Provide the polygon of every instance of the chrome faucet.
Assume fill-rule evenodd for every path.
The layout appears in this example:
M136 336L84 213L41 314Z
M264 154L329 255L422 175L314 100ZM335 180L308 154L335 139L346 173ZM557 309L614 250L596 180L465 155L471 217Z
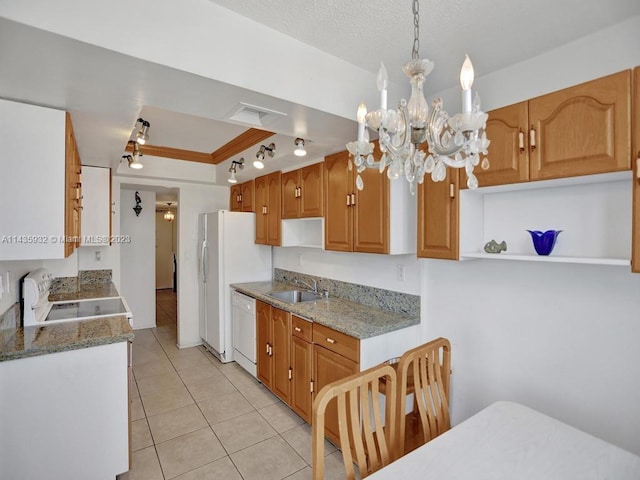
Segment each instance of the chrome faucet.
M294 282L296 282L296 284L301 284L308 288L312 291L317 294L318 293L317 286L317 282L315 279L311 279L312 283L313 281L313 286L312 286L308 283L302 280L298 279Z

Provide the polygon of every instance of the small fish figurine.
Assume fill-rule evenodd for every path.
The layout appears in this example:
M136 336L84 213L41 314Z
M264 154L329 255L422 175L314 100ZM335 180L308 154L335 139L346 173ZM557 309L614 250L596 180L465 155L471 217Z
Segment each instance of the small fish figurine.
M503 251L507 251L507 246L506 241L502 241L501 243L497 243L496 241L492 239L491 241L486 243L484 246L484 251L487 253L491 253L498 254L502 252Z

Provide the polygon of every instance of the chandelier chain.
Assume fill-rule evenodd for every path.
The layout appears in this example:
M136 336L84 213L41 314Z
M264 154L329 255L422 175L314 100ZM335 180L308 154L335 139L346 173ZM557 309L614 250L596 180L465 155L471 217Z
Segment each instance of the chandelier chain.
M419 59L419 19L420 21L419 14L419 0L413 0L413 7L412 7L414 19L414 39L412 51L412 59Z

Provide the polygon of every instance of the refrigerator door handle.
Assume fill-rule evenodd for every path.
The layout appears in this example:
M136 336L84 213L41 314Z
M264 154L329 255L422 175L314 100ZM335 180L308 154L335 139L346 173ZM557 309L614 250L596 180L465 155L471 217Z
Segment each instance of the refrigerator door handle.
M201 256L201 273L203 282L207 282L207 250L208 250L207 246L206 241L203 241L202 245Z

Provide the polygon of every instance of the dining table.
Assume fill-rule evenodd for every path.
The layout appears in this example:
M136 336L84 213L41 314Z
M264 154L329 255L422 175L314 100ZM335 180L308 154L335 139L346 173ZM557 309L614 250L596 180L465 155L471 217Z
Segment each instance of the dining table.
M369 476L371 480L425 479L444 480L605 480L640 480L640 457L630 452L521 404L508 401L497 401L434 439Z

